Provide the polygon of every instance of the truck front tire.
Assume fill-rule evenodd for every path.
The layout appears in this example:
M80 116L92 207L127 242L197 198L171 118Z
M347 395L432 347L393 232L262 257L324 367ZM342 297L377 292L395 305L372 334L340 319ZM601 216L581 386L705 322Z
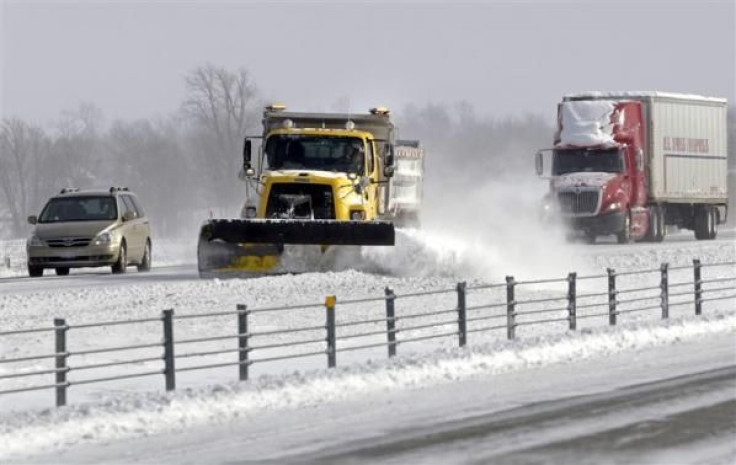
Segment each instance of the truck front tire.
M616 234L618 244L625 244L631 242L631 215L629 211L627 211L624 218L624 223L621 231Z

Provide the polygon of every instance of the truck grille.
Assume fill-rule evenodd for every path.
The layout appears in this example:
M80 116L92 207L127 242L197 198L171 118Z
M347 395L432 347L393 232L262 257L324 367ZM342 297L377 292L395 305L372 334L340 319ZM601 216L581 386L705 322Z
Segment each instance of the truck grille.
M269 195L266 216L268 218L322 219L335 219L335 213L333 193L330 185L289 183L277 183L272 186Z
M89 245L91 238L73 237L67 238L60 238L44 240L49 247L83 247Z
M587 191L560 192L558 195L558 202L562 212L568 214L593 214L597 213L599 197L599 193L597 190L593 191Z

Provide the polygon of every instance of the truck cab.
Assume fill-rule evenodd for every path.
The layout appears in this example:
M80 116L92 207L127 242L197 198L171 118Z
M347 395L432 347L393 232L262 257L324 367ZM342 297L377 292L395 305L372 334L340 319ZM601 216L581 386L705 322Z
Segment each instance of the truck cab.
M572 101L560 103L558 107L558 127L553 148L548 150L550 162L550 190L547 200L548 206L574 230L582 231L590 243L598 236L615 235L620 243L643 237L647 233L648 222L645 167L642 144L641 105L637 102L608 102Z

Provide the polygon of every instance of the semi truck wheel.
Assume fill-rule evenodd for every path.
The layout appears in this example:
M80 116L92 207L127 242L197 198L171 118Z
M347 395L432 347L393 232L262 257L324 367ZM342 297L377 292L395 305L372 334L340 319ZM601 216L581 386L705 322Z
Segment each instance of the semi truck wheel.
M646 240L653 242L657 242L658 231L659 224L658 215L659 217L658 207L655 205L653 205L648 208L649 212L649 221L648 230L646 236Z
M666 220L666 211L664 206L657 206L658 214L658 234L656 238L656 242L662 242L666 236L667 229Z
M708 206L709 216L709 228L708 239L715 239L717 235L717 228L718 220L716 208L712 206Z
M711 229L711 221L710 219L711 215L709 206L700 205L695 208L693 224L694 233L696 240L705 240L710 239Z
M625 216L624 223L622 230L616 235L618 244L625 244L631 242L631 215L628 210Z
M654 242L662 242L666 234L666 229L665 212L664 207L657 205L651 206L651 216L650 220L652 223L650 227L651 228L650 235L650 240Z

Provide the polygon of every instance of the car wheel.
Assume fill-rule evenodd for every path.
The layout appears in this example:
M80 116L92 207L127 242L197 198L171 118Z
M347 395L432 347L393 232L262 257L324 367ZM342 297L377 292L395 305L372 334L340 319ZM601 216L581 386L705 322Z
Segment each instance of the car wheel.
M56 274L59 276L65 276L69 275L70 269L71 268L65 267L59 267L55 269Z
M145 245L144 254L140 264L137 266L138 272L145 272L150 271L151 267L151 244L150 240L147 240Z
M122 274L126 272L127 264L127 255L126 244L124 241L121 243L118 261L112 266L112 273L117 274Z
M43 276L44 268L42 267L28 265L28 272L30 277L39 277Z
M631 242L631 219L630 212L627 211L624 220L624 224L622 230L616 235L618 244L623 244Z

